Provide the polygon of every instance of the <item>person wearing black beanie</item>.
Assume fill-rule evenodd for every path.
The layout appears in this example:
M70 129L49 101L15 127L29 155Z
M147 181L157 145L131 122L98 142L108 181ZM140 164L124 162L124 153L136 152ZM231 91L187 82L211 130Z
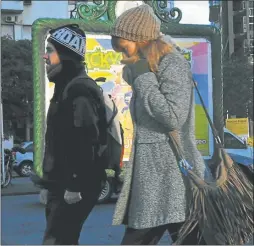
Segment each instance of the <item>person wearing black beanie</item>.
M50 36L47 40L48 42L44 58L46 65L47 74L49 81L55 83L55 87L54 94L51 100L47 118L47 128L45 138L45 147L43 163L43 174L42 181L44 188L48 190L46 209L46 228L43 240L43 245L77 245L83 224L97 201L103 186L106 176L105 171L97 162L97 154L99 146L105 144L106 128L106 117L105 106L102 92L99 87L87 74L84 67L84 57L86 45L86 34L76 25L66 25L50 31Z

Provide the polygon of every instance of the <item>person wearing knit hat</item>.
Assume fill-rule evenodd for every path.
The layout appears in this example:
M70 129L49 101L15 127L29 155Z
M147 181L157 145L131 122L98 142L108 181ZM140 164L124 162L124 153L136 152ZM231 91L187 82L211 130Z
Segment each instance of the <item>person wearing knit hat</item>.
M43 57L45 61L48 79L55 84L54 94L51 100L47 116L47 124L45 138L45 147L43 163L43 176L39 183L47 190L46 219L46 228L43 240L43 244L48 245L78 245L79 236L84 222L97 202L102 189L102 184L105 180L106 176L105 170L96 164L97 154L95 150L96 143L98 143L106 133L106 115L103 95L99 87L87 74L84 67L84 58L86 46L86 34L76 25L66 25L50 31L45 55Z
M189 64L171 41L160 33L160 22L149 5L144 4L137 7L129 9L117 18L111 29L112 46L115 51L123 53L123 79L132 87L133 93L130 109L133 121L133 144L129 163L126 167L123 187L116 206L113 221L114 225L125 224L127 227L122 241L122 245L140 245L157 244L165 231L169 232L173 241L177 240L177 235L186 218L188 188L185 184L178 163L168 136L169 132L177 130L188 162L193 165L193 170L202 178L205 174L205 166L203 159L196 146L194 108L192 78ZM195 227L189 234L182 243L192 245L205 244L203 237L199 238L199 228Z
M147 40L156 40L160 35L160 30L161 22L154 13L152 8L148 4L143 4L138 7L130 9L124 12L116 21L111 29L111 35L123 38L132 41L137 42L141 42Z
M50 30L49 34L50 34L49 38L47 39L48 45L47 49L52 51L56 51L58 57L56 61L51 59L51 57L55 57L56 52L51 52L54 54L47 53L45 58L46 64L47 74L50 81L56 79L53 77L65 69L69 69L69 73L74 68L73 74L77 74L78 70L83 66L82 62L84 61L85 50L86 44L86 36L84 32L76 25L66 25L68 26L63 26L56 29Z

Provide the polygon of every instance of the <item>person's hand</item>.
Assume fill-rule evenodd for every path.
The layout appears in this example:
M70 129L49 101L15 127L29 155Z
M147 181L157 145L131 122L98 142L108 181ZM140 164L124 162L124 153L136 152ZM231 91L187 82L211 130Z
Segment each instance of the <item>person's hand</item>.
M139 76L146 73L151 72L148 61L147 60L143 58L132 64L129 64L127 65L131 72L133 81Z
M135 80L137 77L141 75L146 73L151 72L149 65L146 59L141 59L136 62L135 63L126 65L123 69L123 78L127 83L131 85Z
M81 193L79 192L73 192L66 190L64 196L64 201L65 199L66 203L70 204L73 204L78 202L82 200Z

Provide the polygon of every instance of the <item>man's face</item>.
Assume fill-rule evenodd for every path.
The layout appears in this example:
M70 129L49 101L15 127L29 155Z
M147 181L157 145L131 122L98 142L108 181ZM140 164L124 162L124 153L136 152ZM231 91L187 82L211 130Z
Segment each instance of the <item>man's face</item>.
M53 44L49 43L48 43L46 48L46 52L43 57L43 58L45 61L46 65L46 69L49 79L51 78L55 75L60 72L61 68L61 61L57 51L56 50Z

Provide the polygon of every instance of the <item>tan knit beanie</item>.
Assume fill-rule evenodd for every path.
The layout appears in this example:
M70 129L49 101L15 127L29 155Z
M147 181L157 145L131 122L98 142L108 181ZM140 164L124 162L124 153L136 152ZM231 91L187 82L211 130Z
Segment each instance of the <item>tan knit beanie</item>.
M121 37L121 38L133 41L138 42L157 39L160 35L160 30L161 22L154 13L153 9L147 4L144 4L137 7L129 9L119 16L116 20L111 30L111 36Z

